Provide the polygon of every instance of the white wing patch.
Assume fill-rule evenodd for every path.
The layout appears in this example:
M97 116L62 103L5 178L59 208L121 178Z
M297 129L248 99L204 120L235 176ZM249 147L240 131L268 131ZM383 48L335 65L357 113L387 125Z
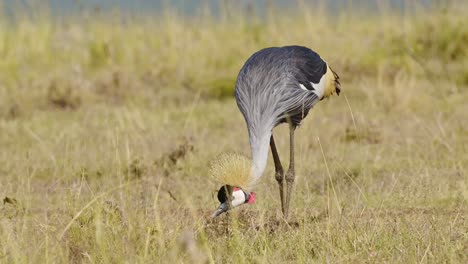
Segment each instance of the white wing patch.
M314 89L313 91L320 99L323 97L325 90L325 79L326 74L322 76L319 82L320 83L314 84L316 83L310 82L310 83ZM309 91L303 84L299 84L300 88L306 91Z
M318 84L316 84L312 82L310 82L312 86L315 90L314 93L321 99L322 99L325 91L325 79L326 74L324 74L321 78Z

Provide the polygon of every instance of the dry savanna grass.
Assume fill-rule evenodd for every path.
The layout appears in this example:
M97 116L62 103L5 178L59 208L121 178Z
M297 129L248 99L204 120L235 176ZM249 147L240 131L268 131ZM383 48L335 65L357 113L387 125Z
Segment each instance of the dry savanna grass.
M80 16L56 20L44 15L0 21L0 199L0 263L146 263L159 262L206 263L219 262L252 263L312 262L321 263L468 263L467 176L468 151L468 28L466 21L468 6L461 1L443 6L417 9L412 13L381 11L369 14L345 10L333 15L304 6L285 12L271 12L265 18L253 18L234 13L227 17L200 16L185 18L172 11L154 17ZM289 221L281 218L278 189L271 157L264 176L256 189L258 203L244 206L214 220L206 218L218 206L215 193L220 185L209 177L209 164L223 152L250 154L246 126L232 96L235 78L244 61L255 51L264 47L290 44L306 45L319 52L341 76L342 95L320 102L297 132L296 179ZM287 127L278 127L274 133L283 163L288 159Z

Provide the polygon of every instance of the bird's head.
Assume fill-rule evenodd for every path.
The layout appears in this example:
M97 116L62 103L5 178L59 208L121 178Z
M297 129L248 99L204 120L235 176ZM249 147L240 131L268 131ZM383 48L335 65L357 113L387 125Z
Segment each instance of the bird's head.
M211 215L214 217L233 208L241 205L247 203L251 204L255 202L255 193L248 191L252 188L254 181L252 177L252 163L248 158L240 154L232 153L227 153L221 155L211 163L210 176L223 186L219 190L217 195L220 205L216 211Z
M253 192L247 193L242 189L238 187L234 187L229 185L223 185L219 190L217 196L220 203L219 207L213 212L212 216L213 218L231 209L239 206L245 204L251 204L255 203L256 199L256 194Z

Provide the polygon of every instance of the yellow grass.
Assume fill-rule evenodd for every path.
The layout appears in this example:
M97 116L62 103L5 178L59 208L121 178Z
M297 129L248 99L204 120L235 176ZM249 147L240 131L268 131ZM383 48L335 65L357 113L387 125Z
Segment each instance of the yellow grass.
M467 215L468 113L468 29L466 22L468 6L460 2L444 7L422 9L410 15L383 10L369 15L348 9L333 15L304 6L286 12L272 11L265 19L248 17L235 13L226 18L200 17L184 18L171 11L155 17L81 16L56 21L46 15L0 21L0 199L0 263L155 263L177 262L190 263L230 262L239 263L325 262L336 263L467 263L468 227ZM296 178L289 221L281 219L280 201L271 157L264 176L256 187L257 204L243 206L213 221L206 219L218 205L216 194L220 184L209 176L211 162L223 152L250 154L246 127L232 94L237 73L246 59L259 48L291 44L305 45L319 52L340 76L343 94L318 103L296 134ZM287 168L289 140L286 126L274 130L283 166Z

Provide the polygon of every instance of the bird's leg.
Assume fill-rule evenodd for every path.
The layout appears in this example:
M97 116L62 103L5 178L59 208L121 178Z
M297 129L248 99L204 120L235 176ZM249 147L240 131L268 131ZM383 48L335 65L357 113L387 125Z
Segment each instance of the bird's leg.
M272 134L270 140L270 145L274 162L275 168L275 178L279 185L280 196L281 200L281 206L283 214L285 213L284 186L284 173L283 168L281 164L277 150L273 136Z
M295 126L291 125L290 126L290 161L289 168L285 176L286 184L287 188L286 192L285 205L284 216L286 220L288 218L289 208L290 199L293 185L295 179L294 160L294 138Z

